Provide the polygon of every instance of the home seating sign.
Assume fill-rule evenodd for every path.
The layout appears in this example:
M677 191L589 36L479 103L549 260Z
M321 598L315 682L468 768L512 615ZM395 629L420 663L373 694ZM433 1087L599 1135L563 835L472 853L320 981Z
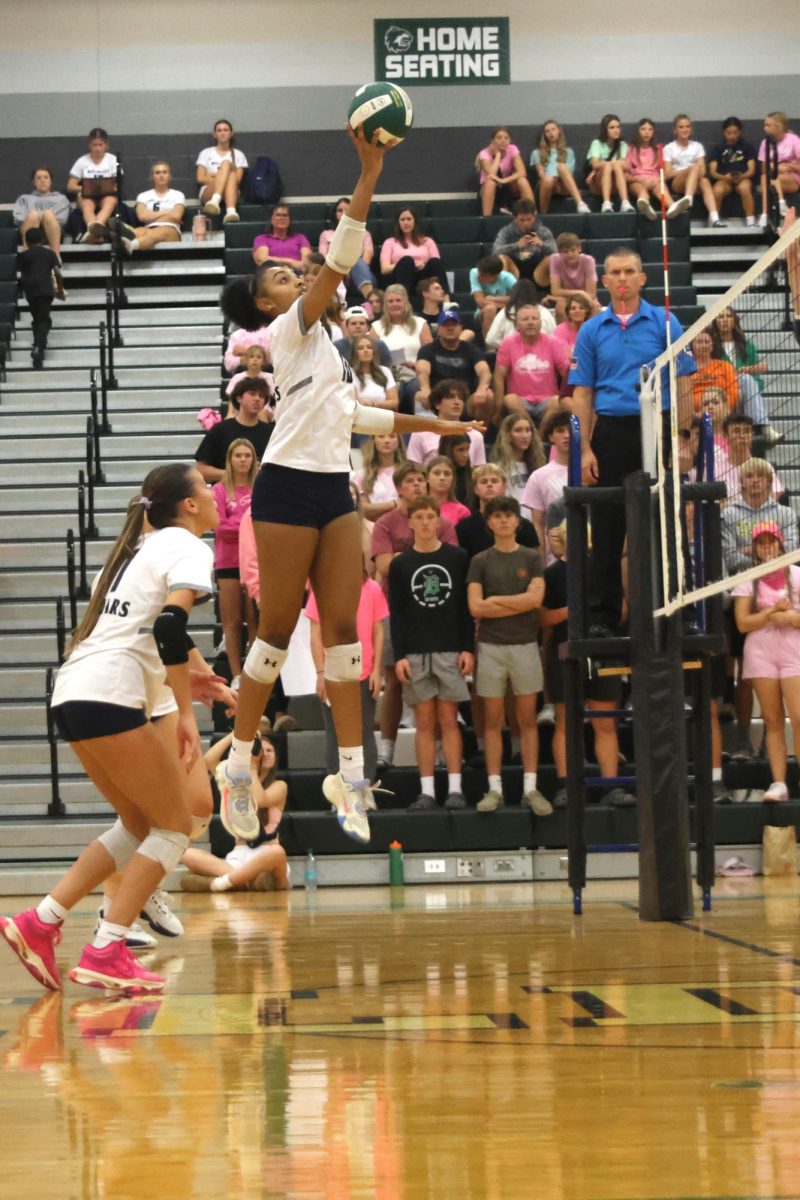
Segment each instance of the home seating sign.
M435 19L397 18L374 20L375 78L404 85L424 84L435 85L508 84L510 80L509 18Z

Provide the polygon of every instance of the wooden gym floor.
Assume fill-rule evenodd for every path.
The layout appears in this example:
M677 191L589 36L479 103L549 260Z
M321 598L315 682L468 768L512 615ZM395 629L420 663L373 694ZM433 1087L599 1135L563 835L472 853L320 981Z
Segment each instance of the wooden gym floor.
M0 945L1 1198L73 1200L429 1200L738 1200L800 1197L800 884L792 879L719 880L713 913L681 924L642 924L637 919L635 884L613 881L588 886L585 916L574 919L562 884L322 890L314 895L173 896L188 931L181 940L161 940L151 962L171 977L165 997L113 1001L67 982L63 994L44 993ZM70 920L58 958L68 968L94 924L94 905L87 902Z

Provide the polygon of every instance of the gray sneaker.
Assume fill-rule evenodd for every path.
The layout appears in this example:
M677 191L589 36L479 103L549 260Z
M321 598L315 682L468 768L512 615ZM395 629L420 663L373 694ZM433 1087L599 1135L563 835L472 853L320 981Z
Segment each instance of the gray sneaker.
M429 794L421 793L408 807L408 811L429 811L438 808L435 798Z
M552 805L538 789L533 789L523 795L523 803L529 806L535 815L541 817L545 817L551 815L554 811Z
M567 808L567 791L566 787L559 788L554 797L552 803L554 809L560 809L562 810Z
M725 805L733 803L733 797L730 791L722 781L714 781L712 784L712 790L713 802L716 804Z
M477 805L477 811L486 813L495 811L504 805L504 800L502 794L490 789L484 795Z
M601 800L602 804L610 805L616 807L632 807L636 805L636 800L635 796L627 792L621 787L616 787L604 794Z
M467 808L467 802L462 794L454 792L449 794L446 799L443 807L448 810L462 810Z

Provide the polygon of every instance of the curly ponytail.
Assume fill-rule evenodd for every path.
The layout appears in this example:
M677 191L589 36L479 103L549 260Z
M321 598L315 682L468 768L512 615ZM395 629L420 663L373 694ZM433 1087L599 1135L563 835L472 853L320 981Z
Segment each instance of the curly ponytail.
M256 270L252 276L240 276L233 279L224 286L220 298L220 306L225 317L236 324L240 328L250 331L254 331L270 323L270 318L257 307L256 300L263 275L267 269L283 265L267 259Z

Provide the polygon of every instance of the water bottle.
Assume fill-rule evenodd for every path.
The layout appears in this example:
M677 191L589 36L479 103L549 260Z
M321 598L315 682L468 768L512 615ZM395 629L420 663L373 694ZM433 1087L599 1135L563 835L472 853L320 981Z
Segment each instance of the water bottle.
M318 884L318 876L316 860L314 855L313 850L309 849L306 859L304 873L304 886L307 891L316 891Z
M399 886L404 884L404 870L402 844L395 840L389 845L389 868L390 884L393 886Z

